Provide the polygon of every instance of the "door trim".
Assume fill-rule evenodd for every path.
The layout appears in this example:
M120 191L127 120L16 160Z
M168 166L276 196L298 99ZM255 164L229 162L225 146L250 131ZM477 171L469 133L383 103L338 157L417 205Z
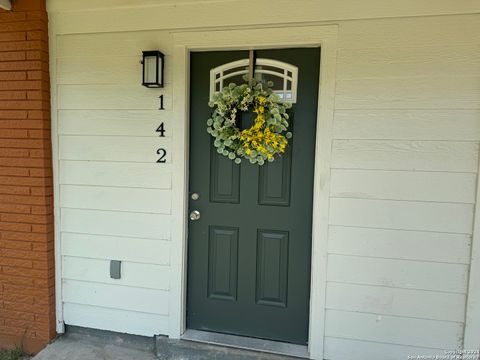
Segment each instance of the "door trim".
M312 238L311 285L309 325L309 353L311 358L323 359L328 232L331 152L333 126L338 25L322 25L324 26L274 27L173 33L174 45L172 61L175 65L173 72L173 116L172 171L176 176L172 189L171 283L169 305L169 337L180 338L186 329L186 283L188 222L187 217L188 209L189 127L189 56L191 51L236 50L255 48L286 48L316 46L321 47L319 93L316 131Z

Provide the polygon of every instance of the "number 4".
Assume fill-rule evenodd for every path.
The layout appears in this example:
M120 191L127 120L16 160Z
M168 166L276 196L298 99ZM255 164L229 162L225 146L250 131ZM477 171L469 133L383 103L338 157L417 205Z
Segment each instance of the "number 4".
M159 137L165 137L165 131L164 124L163 121L157 129L156 132L160 133Z

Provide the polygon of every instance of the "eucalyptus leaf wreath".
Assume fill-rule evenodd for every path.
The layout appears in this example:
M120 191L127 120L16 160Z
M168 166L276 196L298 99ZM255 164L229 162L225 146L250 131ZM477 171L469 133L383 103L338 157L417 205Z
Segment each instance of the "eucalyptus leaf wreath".
M287 110L291 107L291 103L283 102L272 89L273 83L258 82L253 80L251 85L231 83L221 91L214 94L213 99L208 105L214 109L212 116L207 121L207 131L215 139L214 144L218 153L226 156L237 164L240 164L243 157L253 164L263 165L266 161L273 162L276 155L281 156L285 151L292 133L288 131L289 124ZM252 111L257 114L253 126L247 129L241 130L237 125L240 112Z

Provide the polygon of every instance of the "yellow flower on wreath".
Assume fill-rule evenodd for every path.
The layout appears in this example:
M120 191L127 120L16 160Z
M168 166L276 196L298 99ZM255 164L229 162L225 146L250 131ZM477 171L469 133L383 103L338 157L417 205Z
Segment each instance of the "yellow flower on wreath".
M266 98L263 96L258 96L258 104L253 110L257 115L254 124L251 128L243 130L240 134L240 140L244 141L245 154L251 155L253 150L258 151L256 152L267 157L268 160L273 159L273 156L266 146L271 145L274 151L279 150L280 153L284 153L288 142L288 140L280 134L272 132L268 126L264 128L265 122L265 115L264 117Z

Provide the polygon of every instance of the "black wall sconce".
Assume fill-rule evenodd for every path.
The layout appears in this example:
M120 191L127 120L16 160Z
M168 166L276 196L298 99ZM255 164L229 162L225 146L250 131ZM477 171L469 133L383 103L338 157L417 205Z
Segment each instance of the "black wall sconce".
M143 67L142 85L149 88L163 88L164 84L164 54L157 50L153 51L143 51L143 58L141 62Z

